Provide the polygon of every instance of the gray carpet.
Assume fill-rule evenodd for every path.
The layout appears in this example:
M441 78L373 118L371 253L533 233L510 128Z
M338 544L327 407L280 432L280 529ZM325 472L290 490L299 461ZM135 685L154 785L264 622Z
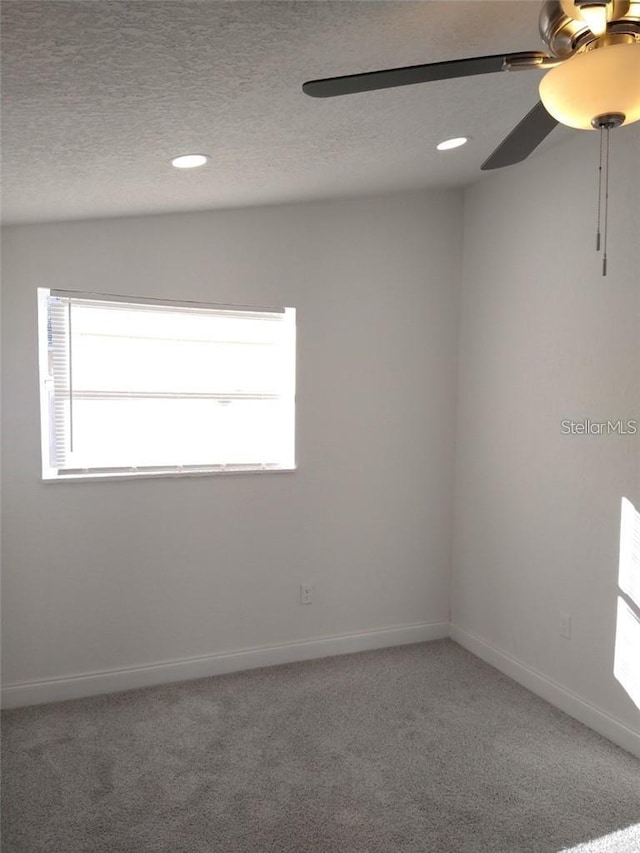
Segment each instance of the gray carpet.
M302 663L88 699L5 712L3 716L3 853L289 853L574 853L632 853L640 850L640 762L531 694L448 640Z

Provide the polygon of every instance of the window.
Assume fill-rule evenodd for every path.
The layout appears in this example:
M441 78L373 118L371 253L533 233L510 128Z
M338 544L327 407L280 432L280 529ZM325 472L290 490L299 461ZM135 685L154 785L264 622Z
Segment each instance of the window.
M295 370L295 309L228 307L38 289L42 432L43 479L54 479L230 471L289 470L294 467Z

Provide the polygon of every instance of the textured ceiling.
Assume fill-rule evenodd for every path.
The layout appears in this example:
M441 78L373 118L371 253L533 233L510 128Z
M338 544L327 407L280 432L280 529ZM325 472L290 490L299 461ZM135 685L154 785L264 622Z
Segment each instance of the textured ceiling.
M228 207L419 188L462 186L480 178L479 165L536 101L540 72L489 75L321 100L302 95L301 84L308 79L461 57L541 48L537 27L539 2L499 0L402 1L335 0L75 0L4 0L2 7L3 75L3 210L5 222L22 222ZM209 166L188 173L167 165L172 156L201 151L212 157ZM437 141L458 134L472 135L472 143L445 154L434 151ZM556 145L570 130L557 129L543 145Z

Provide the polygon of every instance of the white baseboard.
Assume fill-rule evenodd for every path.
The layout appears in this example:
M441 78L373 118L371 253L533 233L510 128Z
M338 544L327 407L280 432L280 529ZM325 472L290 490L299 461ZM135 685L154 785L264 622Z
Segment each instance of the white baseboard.
M482 639L452 624L449 629L451 638L472 653L572 717L636 756L640 758L640 734L581 697Z
M449 636L449 624L445 622L396 626L359 633L324 637L284 644L274 645L126 668L89 673L47 680L8 684L2 688L2 707L6 709L50 702L81 698L89 696L217 675L256 668L445 638Z
M396 626L359 633L323 637L302 641L254 648L113 670L94 672L47 680L8 684L2 688L2 707L6 709L51 702L68 700L263 667L362 651L441 639L450 637L469 651L552 704L636 756L640 757L640 734L581 697L526 665L484 640L454 625L439 622Z

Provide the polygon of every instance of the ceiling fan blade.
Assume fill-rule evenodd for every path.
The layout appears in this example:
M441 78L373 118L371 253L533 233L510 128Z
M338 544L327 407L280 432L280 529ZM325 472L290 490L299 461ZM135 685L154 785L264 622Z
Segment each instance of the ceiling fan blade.
M544 54L528 52L529 53L502 54L439 62L363 73L309 81L303 84L302 89L308 96L320 98L329 97L427 82L499 72L514 67L538 67L547 58Z
M541 102L539 102L519 123L481 166L481 170L490 170L500 168L520 162L527 158L533 151L548 135L557 126L559 122L549 114Z

